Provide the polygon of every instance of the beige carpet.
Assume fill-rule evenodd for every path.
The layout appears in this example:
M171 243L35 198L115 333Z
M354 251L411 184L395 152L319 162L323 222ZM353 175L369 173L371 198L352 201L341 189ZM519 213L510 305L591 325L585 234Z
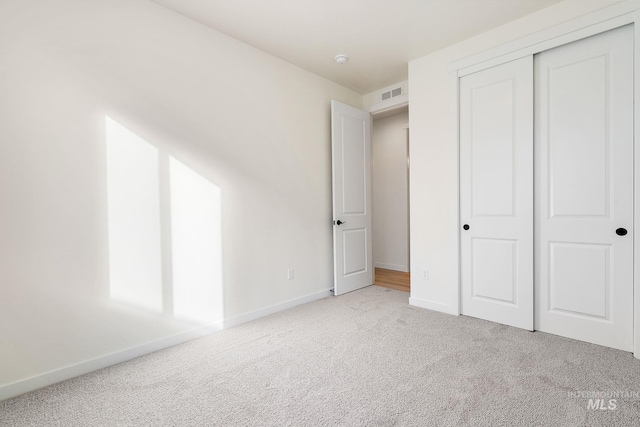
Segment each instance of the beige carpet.
M15 398L0 403L0 426L114 426L118 425L187 426L442 426L451 425L524 426L640 426L640 362L628 353L542 333L532 333L467 317L454 317L408 306L408 294L373 286L347 295L321 300ZM629 397L617 397L614 410L589 408L588 393L604 393L607 407L611 393L626 393Z

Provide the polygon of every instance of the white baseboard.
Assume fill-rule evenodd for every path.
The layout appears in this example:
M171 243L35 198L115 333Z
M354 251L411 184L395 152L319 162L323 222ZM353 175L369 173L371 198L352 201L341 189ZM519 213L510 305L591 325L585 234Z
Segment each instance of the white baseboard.
M409 303L410 305L431 310L453 315L458 315L456 308L450 305L414 297L409 297Z
M228 319L196 328L171 336L156 340L73 365L51 371L12 383L0 386L0 401L7 399L59 382L123 362L188 341L205 336L223 329L235 326L303 304L331 296L331 289L318 292Z
M404 272L409 272L409 267L406 265L401 265L386 263L374 262L374 266L375 268L379 268L397 271Z
M41 374L0 387L0 401L59 382L123 362L166 348L197 338L204 336L222 329L222 324L218 323L195 328L182 333L152 341L103 356Z
M232 327L272 314L304 304L328 297L333 295L330 288L325 290L302 297L290 300L249 313L224 320L223 328L228 328Z

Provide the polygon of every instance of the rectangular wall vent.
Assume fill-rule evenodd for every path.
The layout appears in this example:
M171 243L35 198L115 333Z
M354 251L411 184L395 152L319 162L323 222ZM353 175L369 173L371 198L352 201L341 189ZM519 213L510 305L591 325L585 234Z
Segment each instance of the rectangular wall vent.
M391 98L394 97L402 95L402 87L398 87L381 93L381 100L383 101Z

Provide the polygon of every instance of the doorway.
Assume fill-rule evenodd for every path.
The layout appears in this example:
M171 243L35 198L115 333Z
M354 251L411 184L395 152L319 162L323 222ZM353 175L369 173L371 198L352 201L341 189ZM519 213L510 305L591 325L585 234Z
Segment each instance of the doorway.
M408 107L405 106L383 114L373 115L372 134L372 182L373 258L375 270L375 284L381 286L406 292L410 292L409 197L409 156Z

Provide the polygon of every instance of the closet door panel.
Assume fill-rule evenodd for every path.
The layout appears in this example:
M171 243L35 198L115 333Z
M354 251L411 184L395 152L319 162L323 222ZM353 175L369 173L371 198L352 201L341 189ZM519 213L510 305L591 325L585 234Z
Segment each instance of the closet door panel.
M462 286L461 309L462 314L532 330L533 324L533 157L532 149L533 92L533 58L527 57L460 78L460 207L461 223L467 226L461 232L461 274Z
M625 350L632 350L633 328L633 146L633 31L630 25L541 53L535 57L536 86L535 90L536 116L536 329L547 332ZM617 229L626 229L627 235L617 235Z

